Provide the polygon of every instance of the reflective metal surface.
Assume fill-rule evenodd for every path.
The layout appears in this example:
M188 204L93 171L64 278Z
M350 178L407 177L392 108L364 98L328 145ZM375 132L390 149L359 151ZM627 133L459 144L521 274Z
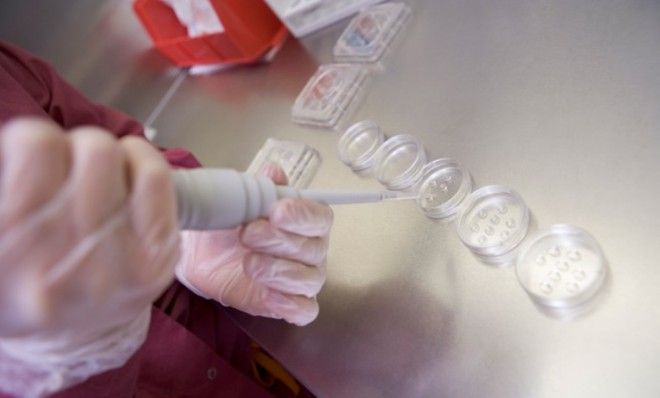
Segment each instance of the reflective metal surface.
M660 5L658 1L437 1L410 1L414 16L403 40L372 84L366 101L354 119L371 118L389 133L403 132L418 135L433 157L449 156L457 159L473 174L477 186L503 183L521 194L539 226L568 222L585 228L598 240L609 263L608 289L593 309L575 320L558 320L539 311L518 284L513 269L484 266L461 245L453 225L430 221L411 203L337 207L328 265L328 282L320 296L321 314L317 321L305 329L235 314L244 327L320 397L436 396L447 397L658 397L660 393L660 252L658 248L660 176ZM338 134L296 126L289 121L291 103L319 63L330 61L333 46L346 22L299 41L289 40L272 64L232 70L213 76L186 79L156 121L159 144L187 146L207 165L245 168L267 137L303 141L320 150L324 160L313 187L378 189L376 181L358 177L339 161L336 152ZM35 0L0 4L0 34L50 59L77 86L98 101L110 103L144 120L174 79L173 71L152 51L125 1L94 4L84 1L39 2Z
M49 61L73 85L95 101L118 108L144 121L181 71L173 67L153 49L144 31L133 14L130 0L93 1L89 0L54 0L50 1L28 0L2 0L0 4L0 38L13 43Z

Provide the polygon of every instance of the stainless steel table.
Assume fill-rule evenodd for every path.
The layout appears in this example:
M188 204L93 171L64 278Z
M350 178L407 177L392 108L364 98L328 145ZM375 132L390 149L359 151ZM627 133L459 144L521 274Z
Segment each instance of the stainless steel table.
M411 203L338 207L328 263L328 282L320 296L321 314L317 321L305 329L235 314L241 324L319 396L378 397L382 396L505 397L660 397L660 220L660 3L656 1L418 1L409 1L414 10L413 21L383 72L377 75L355 119L372 118L388 131L417 134L432 155L456 157L472 172L478 185L497 183L511 186L524 197L540 227L563 221L585 227L599 240L609 261L610 279L607 291L593 311L573 321L560 320L541 314L519 286L512 270L483 266L462 246L452 225L428 221ZM190 147L206 165L244 168L267 137L304 141L320 151L324 160L313 186L321 187L377 189L375 181L354 176L336 157L337 133L307 129L290 123L291 103L318 64L331 61L331 50L345 22L300 41L290 39L272 64L232 70L208 77L185 78L155 123L159 144ZM0 4L0 34L52 60L71 81L94 99L114 105L144 120L176 79L177 73L154 53L125 2L40 2L36 1Z

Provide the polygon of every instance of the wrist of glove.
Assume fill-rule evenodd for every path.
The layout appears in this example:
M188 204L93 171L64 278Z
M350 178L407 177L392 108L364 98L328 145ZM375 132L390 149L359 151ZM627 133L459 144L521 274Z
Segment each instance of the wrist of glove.
M150 306L134 319L125 324L118 325L101 333L95 332L82 335L78 333L69 331L38 333L28 336L13 338L0 339L0 384L5 392L26 397L38 397L48 395L82 382L91 376L122 366L139 348L144 342L148 331L151 313Z
M273 208L268 219L257 220L237 229L225 231L187 232L182 233L182 257L176 268L177 278L194 292L204 297L213 299L226 306L230 306L253 315L281 319L297 325L306 325L316 318L319 310L316 298L325 281L325 269L329 235L333 217L330 207L318 203L300 199L283 199Z

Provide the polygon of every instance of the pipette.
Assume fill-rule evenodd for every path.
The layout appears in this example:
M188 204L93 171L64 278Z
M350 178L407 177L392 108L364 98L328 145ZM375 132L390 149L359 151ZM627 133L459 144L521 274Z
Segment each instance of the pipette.
M283 186L277 186L276 188L279 198L299 198L312 200L330 205L370 203L385 201L416 199L418 195L413 193L392 191L377 191L373 192L365 191L336 191L314 190L298 190L294 188Z
M267 217L270 210L280 198L299 198L308 199L331 205L380 202L384 201L417 199L417 194L389 191L369 192L302 190L284 186L276 186L269 178L242 173L228 169L196 169L192 170L177 170L173 172L177 201L177 214L181 229L198 230L225 229L234 227L261 217Z

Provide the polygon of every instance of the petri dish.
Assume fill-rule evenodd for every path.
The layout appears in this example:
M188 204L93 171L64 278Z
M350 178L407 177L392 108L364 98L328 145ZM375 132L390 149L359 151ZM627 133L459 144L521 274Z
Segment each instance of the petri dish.
M477 257L488 264L503 265L512 262L515 258L515 250L527 234L530 222L529 210L520 195L510 188L497 185L492 185L479 188L467 196L457 213L457 228L460 239Z
M345 78L338 70L330 69L321 72L317 77L313 86L312 86L308 96L304 98L303 106L310 110L321 110L328 107L331 103L338 95Z
M423 145L416 137L406 134L400 134L391 137L382 144L377 150L375 164L375 175L379 182L391 190L407 190L415 186L420 179L422 169L426 162L426 152Z
M385 139L384 134L380 128L375 122L369 120L365 120L356 123L349 127L339 140L338 147L339 159L354 171L363 171L373 167L376 152Z
M447 219L455 215L459 206L472 190L472 180L469 172L462 168L458 162L453 159L447 158L440 158L428 163L422 170L422 174L418 189L418 204L422 210L428 217L436 219Z
M264 168L273 163L277 164L282 168L286 175L288 180L288 185L297 188L304 188L308 187L320 167L321 161L321 157L317 150L303 143L290 141L278 140L269 137L262 147L258 152L245 172L257 175L262 174Z
M521 285L532 299L540 305L557 308L570 308L584 303L593 298L603 285L606 274L606 262L599 244L589 233L578 227L565 224L557 224L538 232L522 246L516 264L516 274Z
M365 86L368 81L368 71L365 67L353 64L326 64L319 67L315 73L309 80L298 96L292 108L292 119L296 123L328 128L335 128L343 118L347 117L359 104L363 96Z

